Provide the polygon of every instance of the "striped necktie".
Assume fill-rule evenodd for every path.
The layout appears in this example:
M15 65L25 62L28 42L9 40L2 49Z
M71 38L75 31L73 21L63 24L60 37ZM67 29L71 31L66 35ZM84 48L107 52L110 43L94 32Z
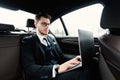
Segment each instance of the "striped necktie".
M48 48L49 47L51 55L54 57L54 53L53 55L50 43L47 38L43 38L43 40L45 40L47 44Z
M43 40L45 40L47 44L48 47L50 47L50 44L47 38L43 38Z

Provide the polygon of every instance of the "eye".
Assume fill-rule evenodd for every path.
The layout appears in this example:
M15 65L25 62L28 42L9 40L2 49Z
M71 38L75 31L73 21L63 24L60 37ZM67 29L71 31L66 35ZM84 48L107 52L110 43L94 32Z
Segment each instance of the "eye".
M51 23L42 22L41 25L44 26L49 26L50 24Z

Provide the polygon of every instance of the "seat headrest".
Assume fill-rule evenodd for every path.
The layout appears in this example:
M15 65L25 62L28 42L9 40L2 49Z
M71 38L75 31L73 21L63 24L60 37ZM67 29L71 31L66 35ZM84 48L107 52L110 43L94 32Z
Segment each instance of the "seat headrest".
M30 27L35 28L34 24L34 20L32 19L27 19L27 22L26 27Z
M120 29L120 7L119 9L120 6L116 5L117 6L105 6L102 13L101 20L100 24L102 28L107 29Z
M6 24L0 23L0 31L14 31L15 29L15 27L14 26L10 24Z

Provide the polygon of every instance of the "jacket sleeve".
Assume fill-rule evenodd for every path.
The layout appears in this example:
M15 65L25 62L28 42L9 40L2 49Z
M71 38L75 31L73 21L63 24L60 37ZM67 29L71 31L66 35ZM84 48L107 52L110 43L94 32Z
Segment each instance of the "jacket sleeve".
M53 77L52 76L52 71L53 65L46 65L48 66L44 65L40 65L36 64L35 57L34 58L35 48L34 50L35 47L32 39L30 38L23 38L22 42L21 43L21 56L22 64L25 74L26 74L35 79L45 79Z

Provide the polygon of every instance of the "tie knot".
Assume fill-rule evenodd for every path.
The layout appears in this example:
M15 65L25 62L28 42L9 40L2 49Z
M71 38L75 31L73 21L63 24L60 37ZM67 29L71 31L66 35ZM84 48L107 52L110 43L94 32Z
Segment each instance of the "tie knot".
M45 36L43 39L44 40L46 40Z
M45 40L45 41L49 47L50 44L47 38L46 37L42 39Z
M48 42L48 39L45 37L42 39Z

